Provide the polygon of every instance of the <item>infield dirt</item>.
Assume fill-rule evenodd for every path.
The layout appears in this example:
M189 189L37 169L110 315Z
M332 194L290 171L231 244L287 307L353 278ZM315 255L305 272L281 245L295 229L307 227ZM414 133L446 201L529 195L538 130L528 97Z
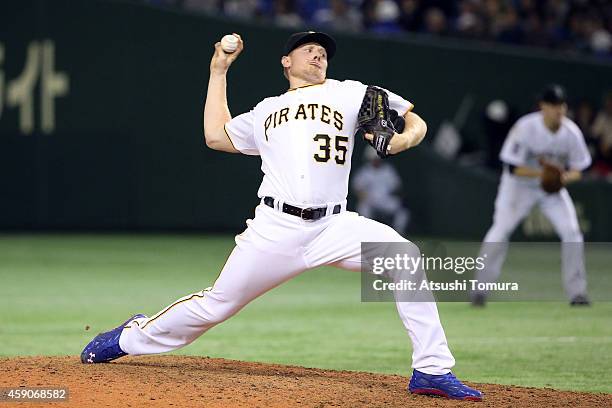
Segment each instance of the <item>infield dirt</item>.
M41 387L60 386L69 388L69 402L14 404L0 401L0 406L55 407L318 407L463 407L472 405L478 407L612 407L612 394L598 394L487 384L470 384L485 392L485 400L480 403L411 395L406 392L407 378L402 376L346 371L337 371L199 357L163 356L128 357L109 364L83 365L78 358L70 357L27 357L0 359L0 387Z

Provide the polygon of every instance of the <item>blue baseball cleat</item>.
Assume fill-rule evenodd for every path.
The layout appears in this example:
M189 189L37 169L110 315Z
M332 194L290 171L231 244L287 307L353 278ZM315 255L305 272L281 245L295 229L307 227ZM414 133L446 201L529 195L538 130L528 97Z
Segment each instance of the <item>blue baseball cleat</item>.
M116 328L110 331L98 334L83 350L81 354L81 359L82 363L86 364L110 362L111 361L121 357L127 355L119 346L119 338L125 326L135 319L146 317L144 314L138 314L133 316Z
M459 381L452 372L442 375L432 375L423 373L415 369L409 383L408 390L412 393L426 395L439 396L451 399L475 401L482 401L483 395L480 391L470 388Z

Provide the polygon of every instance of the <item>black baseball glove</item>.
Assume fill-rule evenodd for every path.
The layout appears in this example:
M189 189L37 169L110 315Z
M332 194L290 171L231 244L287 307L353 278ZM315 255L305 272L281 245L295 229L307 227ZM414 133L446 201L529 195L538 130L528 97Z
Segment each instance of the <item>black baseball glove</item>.
M396 111L389 108L388 96L386 92L378 87L368 86L365 93L358 115L358 125L356 134L365 139L365 133L373 134L373 140L367 142L376 150L379 157L385 158L389 155L388 148L391 139L395 133L400 133L403 131L405 124L404 118L399 115Z

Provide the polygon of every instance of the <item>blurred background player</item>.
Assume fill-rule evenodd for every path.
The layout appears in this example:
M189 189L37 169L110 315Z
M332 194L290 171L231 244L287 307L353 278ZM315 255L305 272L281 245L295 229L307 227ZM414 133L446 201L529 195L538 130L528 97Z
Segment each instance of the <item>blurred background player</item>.
M404 236L410 217L410 211L402 205L401 197L402 181L397 171L389 162L383 163L373 148L366 148L364 154L366 162L357 172L352 184L358 198L357 211L362 216L380 221L391 219L393 228L400 234Z
M555 193L547 193L541 188L540 180L544 161L563 168L561 179L564 185L580 179L582 171L590 166L591 158L582 133L576 124L567 117L566 91L559 85L548 85L540 96L539 111L528 114L520 118L511 129L500 154L504 167L495 203L493 222L484 239L480 256L487 255L485 268L475 275L480 282L493 282L498 279L507 251L509 238L519 224L530 212L534 205L538 205L543 214L549 219L562 242L562 264L563 284L571 305L588 305L586 274L584 262L583 236L579 226L574 205L565 186ZM486 300L485 292L474 292L472 296L472 305L483 306Z

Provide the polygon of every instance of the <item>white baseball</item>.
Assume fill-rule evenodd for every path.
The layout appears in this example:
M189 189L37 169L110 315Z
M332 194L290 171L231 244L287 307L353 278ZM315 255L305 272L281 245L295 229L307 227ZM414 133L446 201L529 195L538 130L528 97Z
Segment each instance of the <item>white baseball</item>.
M238 46L238 38L232 34L228 34L223 37L221 41L221 44L223 51L227 53L231 53L235 52Z

